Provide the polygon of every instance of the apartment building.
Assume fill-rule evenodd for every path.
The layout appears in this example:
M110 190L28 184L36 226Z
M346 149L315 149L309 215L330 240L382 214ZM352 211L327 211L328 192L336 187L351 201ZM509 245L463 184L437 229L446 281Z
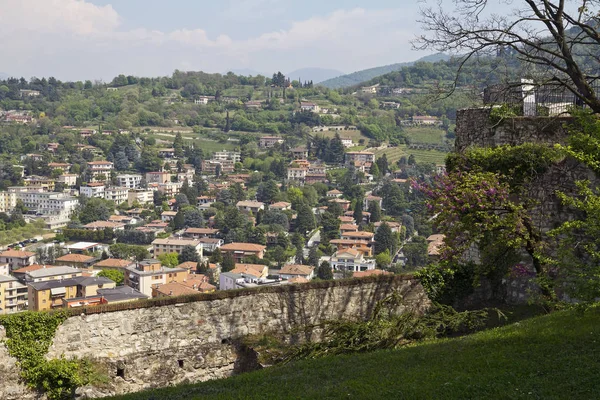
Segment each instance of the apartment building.
M183 268L167 268L162 266L159 260L145 260L126 268L124 281L125 285L131 287L148 296L152 296L152 290L161 285L172 282L177 282L182 283L188 275L188 271Z
M34 264L36 260L36 255L32 252L16 250L8 250L0 253L0 264L9 264L11 271L30 265Z
M117 205L128 201L128 197L129 189L122 187L110 187L105 189L105 194L104 198L113 202Z
M241 154L240 152L230 151L222 150L224 151L219 151L214 153L212 160L219 161L225 161L229 160L234 162L241 162Z
M84 196L90 198L105 198L105 191L106 187L105 187L104 183L96 182L92 182L85 185L80 186L79 191L81 196Z
M283 138L276 136L264 136L259 139L259 147L264 148L270 148L276 145L277 144L281 144L284 142Z
M350 152L345 152L345 161L347 164L351 164L355 162L371 163L375 162L375 157L374 153L365 151L354 151Z
M192 246L200 254L202 246L201 241L193 239L187 239L167 238L165 239L155 239L152 243L154 251L154 256L157 257L162 254L171 253L176 253L180 254L185 246Z
M171 181L171 173L169 172L147 172L145 175L148 184L155 183L159 184L163 183L167 183Z
M140 185L143 178L141 174L120 174L116 176L117 186L120 187L132 189L137 189Z
M18 281L18 279L10 275L0 275L0 314L9 314L24 310L27 306L27 286Z
M128 191L127 198L128 205L131 206L136 202L143 205L143 204L152 203L153 201L153 191L144 189L134 189Z
M16 206L17 197L16 193L12 192L9 192L4 191L0 192L0 212L5 213L11 212Z
M114 167L113 163L105 160L99 161L92 161L87 163L88 168L91 176L93 180L97 180L99 176L104 176L105 179L109 179L112 171L113 171Z

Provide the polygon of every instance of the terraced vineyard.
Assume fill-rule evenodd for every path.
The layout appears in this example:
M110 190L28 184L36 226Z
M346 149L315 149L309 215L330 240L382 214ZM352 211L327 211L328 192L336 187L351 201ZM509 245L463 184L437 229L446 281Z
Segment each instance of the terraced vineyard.
M418 150L408 149L406 145L398 145L400 146L394 147L371 149L366 149L369 151L373 151L377 159L385 153L390 163L395 163L403 156L409 157L411 154L414 155L417 162L422 162L438 164L443 164L448 153L434 150Z

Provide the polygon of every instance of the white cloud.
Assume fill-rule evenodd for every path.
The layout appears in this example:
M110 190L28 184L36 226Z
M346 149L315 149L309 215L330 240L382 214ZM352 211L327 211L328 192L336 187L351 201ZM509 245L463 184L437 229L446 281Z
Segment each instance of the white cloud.
M130 30L121 29L121 18L111 5L97 6L83 0L0 0L0 33L4 39L0 44L0 51L3 55L3 66L7 72L27 76L53 75L63 79L108 78L120 73L152 75L167 74L176 68L184 68L220 72L234 68L248 67L260 70L289 70L307 66L317 66L352 70L382 64L377 60L402 61L399 55L408 52L412 28L400 9L370 10L362 8L339 10L324 16L317 16L301 21L291 22L288 29L269 32L253 37L235 41L225 33L213 38L203 29L180 29L168 32L141 28ZM240 6L255 9L275 7L288 0L247 0Z

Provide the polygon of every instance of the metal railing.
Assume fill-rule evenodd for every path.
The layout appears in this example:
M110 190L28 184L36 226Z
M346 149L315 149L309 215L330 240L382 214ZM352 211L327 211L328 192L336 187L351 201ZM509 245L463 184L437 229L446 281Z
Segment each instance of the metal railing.
M521 83L490 86L484 89L483 103L487 105L507 104L513 106L512 108L517 114L527 116L553 116L567 113L572 106L587 107L581 97L568 90L564 86L556 84L549 84L537 86L525 80ZM600 82L596 81L590 85L596 94L600 93Z

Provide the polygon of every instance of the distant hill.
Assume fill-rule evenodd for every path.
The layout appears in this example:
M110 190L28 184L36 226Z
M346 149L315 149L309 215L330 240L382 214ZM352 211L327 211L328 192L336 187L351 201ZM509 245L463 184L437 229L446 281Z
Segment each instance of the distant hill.
M419 61L428 62L436 62L450 59L450 56L442 53L435 54L423 57L415 61L410 62L398 63L385 66L377 67L355 72L345 75L339 76L335 78L322 81L319 84L326 87L335 89L348 87L360 84L360 83L368 81L376 77L392 72L400 70L403 67L410 66Z
M314 84L316 84L344 74L344 72L338 70L319 68L302 68L304 69L299 69L286 74L286 76L291 80L296 80L301 79L303 82L312 80Z
M0 72L0 80L4 80L10 77L11 77L11 75L3 72Z

